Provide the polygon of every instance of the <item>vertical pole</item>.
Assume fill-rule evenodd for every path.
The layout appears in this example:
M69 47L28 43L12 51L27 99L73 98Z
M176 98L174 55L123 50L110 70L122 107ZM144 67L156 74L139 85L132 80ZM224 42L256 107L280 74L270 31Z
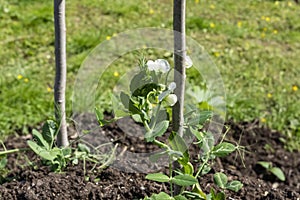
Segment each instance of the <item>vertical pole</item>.
M173 131L178 133L177 134L182 137L183 135L184 115L183 111L184 107L185 81L186 77L185 67L184 63L185 63L186 52L185 29L185 12L186 0L174 0L173 11L173 15L174 49L174 63L175 67L174 74L174 82L176 83L176 87L174 92L178 99L177 103L173 106L172 115ZM180 186L176 185L174 187L174 194L177 195L180 193ZM173 162L173 169L175 170L180 168L179 162Z
M60 124L59 131L57 138L57 143L59 147L64 147L68 145L67 127L66 120L65 100L66 78L66 72L67 74L66 65L66 36L65 13L65 0L54 0L54 8L55 42L55 55L56 71L54 89L55 115L56 121Z
M177 103L173 107L172 121L173 123L173 131L177 132L181 136L183 136L183 125L184 121L183 114L184 103L185 83L186 74L185 73L185 67L184 63L186 55L185 27L185 10L186 0L174 0L173 15L173 19L174 41L174 62L175 66L174 75L174 80L176 84L175 93L178 99Z

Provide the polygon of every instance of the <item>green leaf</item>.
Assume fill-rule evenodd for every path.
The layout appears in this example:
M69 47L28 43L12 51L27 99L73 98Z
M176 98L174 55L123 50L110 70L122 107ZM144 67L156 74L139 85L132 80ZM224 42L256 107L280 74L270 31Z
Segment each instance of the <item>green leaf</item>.
M146 84L150 82L150 81L151 80L147 79L147 76L146 71L141 71L133 77L130 83L130 90L132 94L139 88Z
M194 169L193 165L189 162L185 164L184 163L183 168L184 174L186 174L193 175L194 173Z
M160 122L153 128L155 129L152 129L147 132L146 131L145 138L147 142L152 142L155 138L156 137L162 136L167 130L169 125L169 121L165 120Z
M153 91L158 90L160 90L160 86L158 84L152 83L148 83L144 85L139 88L138 88L133 92L132 96L137 97L142 97L147 98L148 94Z
M33 129L32 133L34 138L37 140L37 144L42 147L43 147L48 150L50 150L50 145L44 138L42 134L35 129Z
M192 128L193 127L189 127L189 131L197 138L198 142L202 143L203 142L203 138L205 137L203 133L204 132L201 132Z
M181 195L178 195L173 198L176 200L189 200L187 198Z
M130 98L129 95L123 92L121 92L120 95L121 102L126 109L129 109Z
M144 199L148 200L173 200L175 199L169 196L169 195L164 192L160 192L159 194L152 194L152 195L150 198L148 197Z
M145 177L146 179L155 181L160 182L169 182L170 180L170 179L167 175L160 173L155 173L153 174L149 174Z
M79 150L88 154L90 153L90 149L87 145L80 143L79 142L78 147Z
M0 170L5 168L6 165L8 160L7 160L6 156L5 156L1 158L0 163Z
M213 112L211 111L201 111L199 117L199 124L203 124L213 116Z
M272 167L269 171L275 175L279 180L284 181L285 181L285 176L283 172L280 168L276 167Z
M272 167L272 163L264 161L258 161L257 164L261 165L263 167L268 170Z
M233 152L236 148L233 144L227 142L223 142L214 147L212 152L215 156L222 157L226 156Z
M172 132L169 137L169 142L172 149L172 150L179 151L183 154L183 158L179 161L183 162L180 164L187 164L187 163L189 160L188 148L185 142L182 137L179 136L176 132Z
M202 148L204 154L205 154L210 151L211 151L211 150L214 146L214 142L215 140L213 134L209 132L206 132L204 137L203 140L201 148Z
M172 178L172 182L178 185L183 186L188 186L193 185L199 182L197 180L196 178L192 176L187 174L182 174L184 175L177 175Z
M47 120L45 124L43 125L42 132L43 138L46 140L49 145L52 144L55 139L57 132L58 134L57 127L56 123L52 120ZM53 148L51 147L50 147L48 148Z
M97 120L100 126L103 126L111 123L115 121L116 120L115 118L110 120L105 120L104 117L103 113L97 108L95 108L95 112Z
M72 153L72 148L68 147L69 148L64 148L63 147L62 152L65 157L70 157Z
M224 173L220 172L215 174L214 174L213 178L216 185L218 185L220 188L225 189L226 187L227 181L228 183L228 179L227 177Z
M212 187L210 191L210 196L212 197L209 197L213 200L225 200L226 198L225 194L222 192L216 193Z
M189 199L204 200L208 200L207 196L203 193L203 195L201 195L195 192L194 192L185 191L181 193L186 196L188 200Z
M28 140L30 141L27 141L27 143L32 150L38 155L44 159L47 160L52 161L57 157L52 155L51 155L49 151L49 150L46 149L40 146L36 143L32 141Z
M233 190L231 191L238 192L243 186L243 184L239 181L233 181L229 182L226 186L226 189Z

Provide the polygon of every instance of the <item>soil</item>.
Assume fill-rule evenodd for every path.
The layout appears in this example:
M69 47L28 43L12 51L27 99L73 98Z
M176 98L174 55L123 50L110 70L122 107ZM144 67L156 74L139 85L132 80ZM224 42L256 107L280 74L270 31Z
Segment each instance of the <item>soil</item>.
M61 173L55 173L41 163L40 159L30 151L17 154L9 154L7 167L9 171L0 188L0 199L26 199L30 200L43 199L142 199L146 196L163 191L168 192L168 185L145 180L145 172L163 170L167 170L167 166L151 165L142 157L147 157L147 152L157 151L157 147L143 141L143 131L138 125L134 125L129 121L121 121L91 132L84 137L91 145L108 144L114 145L118 144L115 161L112 165L100 171L92 171L93 163L86 162L86 167L88 171L85 175L81 161L78 165L70 165ZM276 199L285 200L289 199L300 200L300 151L289 152L284 149L284 136L277 132L261 126L256 121L240 123L227 122L230 129L225 140L236 142L245 147L244 161L238 154L234 153L217 161L209 173L201 178L201 188L208 193L211 187L220 190L214 185L212 175L216 172L223 172L232 180L239 180L243 183L243 187L239 192L225 191L227 199L245 199L249 200L260 199L267 199L272 200ZM258 165L257 161L269 161L275 166L282 169L286 177L285 182L281 181ZM7 139L5 143L7 149L27 147L26 142L31 136L14 136ZM102 150L107 152L111 147L104 145ZM196 150L192 148L190 154L197 156ZM83 117L90 122L88 117Z

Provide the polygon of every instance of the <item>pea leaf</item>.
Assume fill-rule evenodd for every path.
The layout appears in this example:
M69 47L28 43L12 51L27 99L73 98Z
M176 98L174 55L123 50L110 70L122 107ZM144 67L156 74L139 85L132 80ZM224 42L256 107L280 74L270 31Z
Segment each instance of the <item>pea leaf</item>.
M149 174L145 177L146 179L155 181L160 182L169 182L170 180L170 179L167 175L160 173L155 173L153 174Z
M269 171L276 176L279 180L284 181L285 181L285 176L283 172L280 168L276 167L272 167Z
M226 142L223 142L215 146L212 152L215 156L222 157L226 156L233 152L236 149L234 145L230 143Z
M243 184L239 181L233 181L229 182L226 186L226 189L233 190L231 191L238 192L243 186Z
M215 140L212 133L208 132L206 132L203 139L201 140L203 141L202 144L201 148L202 148L204 154L210 151L214 146L214 142Z
M151 195L153 196L144 198L144 200L174 200L174 198L169 196L169 195L164 192L160 192L159 194L153 194Z
M41 133L34 129L33 129L32 133L34 138L37 140L37 145L38 145L45 148L45 149L49 150L50 148L50 144L46 141Z
M50 155L50 151L40 146L36 143L32 141L28 140L30 141L27 141L27 143L32 150L38 155L44 159L51 161L53 161L56 157L55 155L51 154Z
M147 142L152 142L155 138L156 137L162 136L167 130L169 125L169 121L165 120L163 121L162 121L155 125L154 129L152 129L147 132L146 131L145 138Z
M181 195L178 195L173 198L176 200L189 200L187 198Z
M256 163L260 165L263 167L268 170L272 167L271 163L269 162L264 161L260 161Z
M172 178L172 182L178 185L183 186L188 186L196 184L198 182L196 178L192 176L187 174L182 174L184 175L177 175Z
M172 150L179 151L183 154L183 158L181 160L182 163L180 164L187 164L187 163L189 160L188 148L185 142L182 137L177 134L176 132L172 132L169 137L169 142L172 149Z
M217 172L219 173L214 174L213 178L216 185L218 185L220 188L225 189L226 187L226 183L227 185L228 180L227 176L223 173L221 172Z
M56 136L57 132L57 127L56 123L52 120L47 120L45 124L43 125L42 132L43 137L46 141L49 144L53 143L54 140ZM51 146L50 148L52 148Z
M193 175L194 173L194 169L193 165L189 162L187 163L184 165L183 164L183 169L185 174Z
M8 160L7 161L6 155L4 158L3 156L0 160L0 170L5 168L6 165Z

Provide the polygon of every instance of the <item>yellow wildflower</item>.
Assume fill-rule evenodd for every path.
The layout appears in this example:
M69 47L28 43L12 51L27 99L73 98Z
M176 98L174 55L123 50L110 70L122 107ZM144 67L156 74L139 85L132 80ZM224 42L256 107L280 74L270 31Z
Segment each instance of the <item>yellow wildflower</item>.
M210 27L213 28L215 28L215 24L214 23L210 23Z
M116 77L119 77L119 74L116 70L113 75Z
M272 98L272 94L270 93L268 93L267 96L268 98Z
M52 88L48 87L47 86L47 91L50 92L52 92Z
M298 88L295 84L292 88L292 89L295 93L298 89Z
M23 76L19 74L17 77L18 80L19 78L19 80L23 78Z
M273 30L273 34L277 34L279 32L277 30Z
M267 122L266 121L266 118L262 118L259 120L263 123Z
M200 1L201 0L195 0L195 2L197 5Z
M210 6L211 9L215 9L215 7L212 3Z
M261 38L264 38L265 37L265 33L261 33Z
M242 22L240 21L238 21L237 25L239 28L242 27Z
M151 7L149 10L149 14L154 14L154 11Z
M292 6L292 2L288 2L288 6L292 7L290 6Z
M271 18L270 20L270 17L266 17L265 20L266 22L270 22Z
M220 53L218 52L214 52L214 56L217 57L221 56L220 55Z
M110 40L111 38L111 36L106 36L106 40Z
M279 1L275 1L275 5L278 6L280 2Z
M25 83L29 82L29 80L30 79L26 78L24 80Z

